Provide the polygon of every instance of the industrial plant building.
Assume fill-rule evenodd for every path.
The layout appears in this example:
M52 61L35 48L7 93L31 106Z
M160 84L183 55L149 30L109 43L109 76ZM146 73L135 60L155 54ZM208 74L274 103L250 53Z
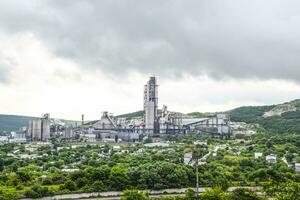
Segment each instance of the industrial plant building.
M32 119L29 123L29 125L27 135L28 140L33 141L46 141L50 139L50 116L47 112L47 114L45 114L40 118Z
M231 134L230 120L227 114L216 114L215 116L206 118L193 118L178 112L170 112L165 104L159 111L158 98L158 90L157 77L151 76L144 86L143 97L143 112L143 116L139 115L138 117L128 118L115 117L107 111L103 112L101 118L95 121L84 123L84 115L81 116L81 125L75 126L58 119L50 119L50 114L45 114L40 118L35 118L30 121L26 135L27 141L47 141L52 137L53 137L65 140L73 140L79 136L88 141L95 141L100 140L106 142L116 142L127 141L132 142L139 141L150 136L161 134L208 134L226 136ZM16 137L18 141L22 141Z
M143 97L143 110L144 116L141 118L132 118L128 119L115 117L106 111L104 112L99 120L84 124L83 115L82 118L82 125L79 130L84 138L85 135L95 135L95 140L101 140L107 142L132 141L139 141L144 136L151 136L157 134L209 134L227 136L230 134L230 120L227 114L218 114L213 117L205 118L193 118L186 116L182 113L170 112L165 104L162 109L158 111L158 86L156 77L150 77L146 84L144 86Z
M102 115L101 119L96 122L85 131L89 134L95 134L96 138L96 139L108 142L133 141L138 141L139 139L139 134L132 129L130 123L126 123L126 122L119 119L114 118L112 115L105 111Z
M147 83L144 87L144 109L145 117L144 115L145 125L145 129L157 132L158 128L158 114L157 110L158 106L158 87L156 77L150 77L149 81Z
M43 142L47 141L52 137L68 140L74 138L74 136L73 129L74 131L73 125L67 124L58 119L52 119L50 118L50 114L46 113L47 114L43 114L41 118L35 118L31 120L30 120L29 124L28 129L26 132L26 139L29 141L35 141L33 142L39 141L43 141Z

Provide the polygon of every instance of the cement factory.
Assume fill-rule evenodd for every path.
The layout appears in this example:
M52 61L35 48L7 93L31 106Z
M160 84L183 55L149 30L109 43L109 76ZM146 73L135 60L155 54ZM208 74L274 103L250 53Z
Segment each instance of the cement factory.
M90 122L84 122L84 115L82 115L81 125L76 124L72 125L57 120L51 119L49 114L43 114L41 118L32 119L29 123L27 130L22 132L26 137L26 141L48 141L52 138L57 138L65 140L72 140L81 139L92 142L97 141L111 142L132 141L132 142L141 141L146 137L169 134L173 135L180 134L209 134L227 137L231 134L230 121L229 117L225 114L217 114L213 117L205 118L192 118L181 113L173 112L168 111L167 105L163 105L161 110L159 109L158 102L158 86L156 77L150 77L146 84L144 85L143 98L143 111L141 115L134 117L115 117L107 111L103 112L101 119Z

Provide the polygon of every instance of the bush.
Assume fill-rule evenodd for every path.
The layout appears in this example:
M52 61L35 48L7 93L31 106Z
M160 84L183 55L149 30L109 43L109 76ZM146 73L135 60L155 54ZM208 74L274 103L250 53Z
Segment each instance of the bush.
M122 198L120 199L123 200L147 200L148 198L148 194L137 190L125 190Z
M102 181L95 181L92 186L93 190L93 191L98 192L106 191L106 188Z
M60 189L66 189L70 191L75 191L77 188L75 183L71 180L67 180L64 184L60 186Z
M227 195L220 187L216 187L218 188L208 189L204 192L203 192L201 196L201 200L227 200L228 198L227 199Z
M239 189L235 189L229 196L229 199L232 200L261 200L263 199L259 197L256 193L249 189L243 188L237 188Z
M196 200L197 198L196 192L192 189L190 187L185 193L185 198L189 200Z
M30 189L25 192L25 196L29 198L40 198L45 196L49 196L53 195L53 192L51 191L46 187L42 187L38 185L35 185L30 188Z

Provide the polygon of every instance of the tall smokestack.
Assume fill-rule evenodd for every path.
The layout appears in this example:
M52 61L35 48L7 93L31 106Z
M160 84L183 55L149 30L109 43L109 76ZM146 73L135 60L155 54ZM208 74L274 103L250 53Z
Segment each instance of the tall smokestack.
M82 120L81 118L82 121L81 123L83 126L84 122L84 114L82 114Z

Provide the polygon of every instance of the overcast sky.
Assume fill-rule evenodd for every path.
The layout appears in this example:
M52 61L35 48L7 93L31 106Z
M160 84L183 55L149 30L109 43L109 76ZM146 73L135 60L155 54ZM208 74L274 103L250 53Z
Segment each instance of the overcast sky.
M300 98L300 0L276 0L213 0L166 0L162 1L146 0L25 0L0 0L0 113L38 116L48 111L52 117L78 119L84 113L87 119L96 119L101 116L101 112L107 110L115 114L142 110L143 86L151 74L157 76L159 84L159 105L167 104L170 110L185 112L201 111L201 112L226 110L245 105L259 105L279 103Z

